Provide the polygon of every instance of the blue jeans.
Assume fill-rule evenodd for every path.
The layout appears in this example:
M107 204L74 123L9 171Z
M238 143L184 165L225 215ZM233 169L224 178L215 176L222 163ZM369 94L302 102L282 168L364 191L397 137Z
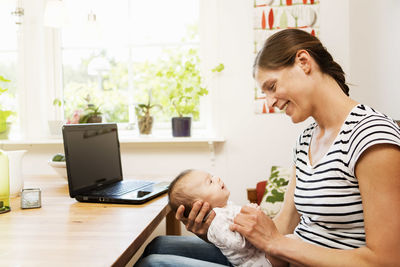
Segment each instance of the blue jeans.
M219 249L212 244L208 243L197 237L191 236L158 236L148 244L142 256L134 266L137 267L146 267L155 266L159 267L166 266L192 267L215 266L232 266L225 256L221 252Z

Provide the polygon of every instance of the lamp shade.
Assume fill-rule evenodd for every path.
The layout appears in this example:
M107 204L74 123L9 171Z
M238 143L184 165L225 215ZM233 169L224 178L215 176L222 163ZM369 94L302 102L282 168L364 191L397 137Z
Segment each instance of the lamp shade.
M46 6L44 16L44 26L49 27L56 28L60 28L66 24L67 18L67 14L65 6L63 2L58 0L55 1L53 0L46 2Z

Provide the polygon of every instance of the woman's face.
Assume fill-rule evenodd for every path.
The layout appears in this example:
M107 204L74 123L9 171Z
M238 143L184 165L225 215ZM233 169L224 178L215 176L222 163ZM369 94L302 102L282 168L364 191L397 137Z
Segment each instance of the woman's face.
M310 77L306 73L300 64L295 63L294 66L282 68L277 70L268 70L257 68L255 73L255 77L257 85L267 97L267 103L269 108L276 107L281 110L285 110L286 115L290 116L294 123L301 122L307 119L311 114L312 109L311 102L312 99L310 93L311 93L312 85Z

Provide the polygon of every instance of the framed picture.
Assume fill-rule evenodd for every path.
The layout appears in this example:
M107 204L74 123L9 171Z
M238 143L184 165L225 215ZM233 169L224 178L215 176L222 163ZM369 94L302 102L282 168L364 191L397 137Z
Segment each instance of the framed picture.
M318 36L319 32L319 1L309 0L254 0L254 23L253 27L254 31L254 58L262 47L267 38L273 34L283 29L296 28L306 31L315 36ZM254 93L254 109L256 114L267 114L280 112L277 110L268 108L266 104L266 99L264 94L255 86Z

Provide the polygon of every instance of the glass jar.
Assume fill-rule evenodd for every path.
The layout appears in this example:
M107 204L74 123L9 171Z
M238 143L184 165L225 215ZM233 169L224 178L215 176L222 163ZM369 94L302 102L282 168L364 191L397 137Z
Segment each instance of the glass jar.
M0 150L0 214L3 213L10 211L10 195L9 176L9 160L7 155L4 151Z

